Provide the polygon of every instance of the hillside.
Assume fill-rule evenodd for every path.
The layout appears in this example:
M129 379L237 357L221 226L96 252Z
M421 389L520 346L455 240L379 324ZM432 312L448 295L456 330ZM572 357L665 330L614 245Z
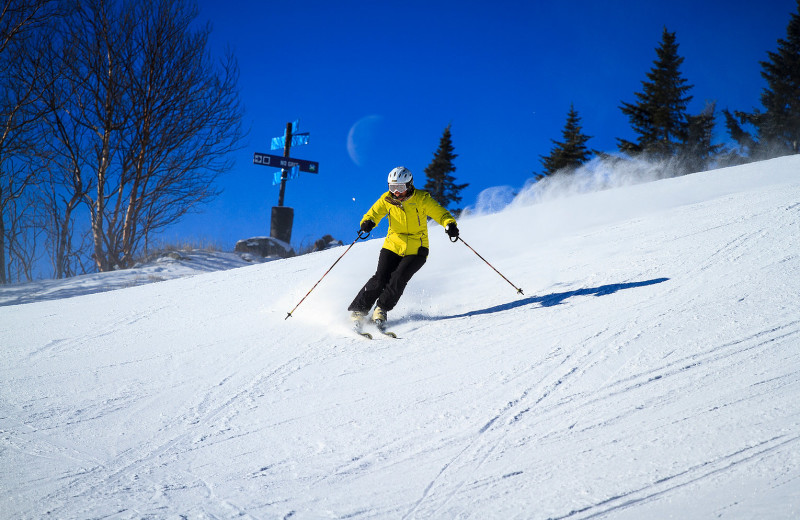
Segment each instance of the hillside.
M345 308L375 266L381 239L356 244L288 321L286 315L344 250L337 248L290 259L93 294L0 307L0 392L1 516L9 518L523 518L528 519L755 518L792 519L800 516L800 306L800 155L527 205L517 202L501 212L462 220L462 237L526 293L520 296L461 243L451 244L438 226L431 224L431 256L389 318L401 339L364 340L350 334Z

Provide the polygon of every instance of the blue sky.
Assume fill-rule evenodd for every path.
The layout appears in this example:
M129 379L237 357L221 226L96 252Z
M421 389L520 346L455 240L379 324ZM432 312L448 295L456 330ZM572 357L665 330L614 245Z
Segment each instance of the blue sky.
M279 187L271 185L274 169L253 164L253 152L271 153L269 139L283 134L287 122L299 119L301 132L310 132L310 144L292 149L291 156L320 162L320 174L303 173L286 185L285 205L295 208L292 246L306 246L327 233L346 242L354 240L361 216L386 188L386 176L392 167L403 164L414 172L417 186L425 184L424 169L431 161L445 126L452 124L457 183L468 183L461 206L471 206L481 191L496 186L522 187L552 148L551 139L560 139L569 106L575 104L592 149L616 151L616 138L635 139L627 119L618 108L622 101L632 102L654 60L664 27L676 34L684 77L693 85L690 112L698 113L708 101L717 101L717 109L748 110L760 106L759 97L765 85L759 64L786 34L786 27L797 6L795 0L725 0L492 1L243 1L200 0L200 20L212 22L211 53L218 56L230 47L240 66L240 91L249 135L235 156L236 166L218 181L223 194L199 214L191 215L163 235L166 241L190 239L212 242L230 251L238 239L268 235L271 208L278 203ZM717 125L717 141L728 140L721 117Z

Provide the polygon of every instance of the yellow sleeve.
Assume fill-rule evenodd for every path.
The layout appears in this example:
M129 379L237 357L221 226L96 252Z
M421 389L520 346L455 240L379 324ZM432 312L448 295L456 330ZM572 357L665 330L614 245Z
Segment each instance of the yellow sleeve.
M387 215L389 211L384 200L386 195L385 193L377 200L363 217L361 221L362 223L366 220L370 220L376 225Z
M429 194L425 198L425 203L424 207L426 214L436 221L444 227L451 223L456 223L455 219L449 211L442 206Z

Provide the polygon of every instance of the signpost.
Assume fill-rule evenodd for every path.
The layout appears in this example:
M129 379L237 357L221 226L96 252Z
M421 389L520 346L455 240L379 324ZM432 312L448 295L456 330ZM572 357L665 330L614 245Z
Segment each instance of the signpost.
M293 125L290 121L286 127L285 135L280 138L273 138L273 144L283 142L284 146L284 152L283 156L255 152L253 160L254 164L272 167L281 168L280 187L278 206L272 208L271 236L290 244L293 221L293 208L284 207L285 186L289 176L289 170L297 166L303 172L318 174L319 162L295 158L291 158L289 154L292 144L299 145L308 144L308 133L292 135ZM295 124L295 130L300 125Z

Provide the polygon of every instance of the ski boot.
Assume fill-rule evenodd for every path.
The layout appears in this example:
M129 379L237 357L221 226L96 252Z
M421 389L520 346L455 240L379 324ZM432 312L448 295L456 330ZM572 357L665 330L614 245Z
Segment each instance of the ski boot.
M385 310L378 306L375 309L372 316L372 320L379 329L384 327L387 320L387 314Z
M387 315L385 310L378 306L376 307L372 317L373 322L381 333L387 336L395 338L398 336L393 332L387 331L386 327Z

